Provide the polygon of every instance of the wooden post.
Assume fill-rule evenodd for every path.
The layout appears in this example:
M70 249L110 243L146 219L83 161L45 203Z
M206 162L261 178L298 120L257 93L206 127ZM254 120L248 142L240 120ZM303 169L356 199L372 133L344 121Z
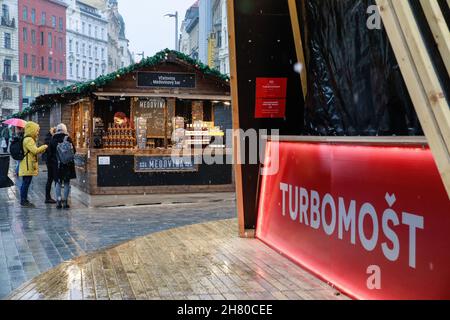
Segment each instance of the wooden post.
M300 73L302 88L303 96L306 101L307 89L308 89L307 84L307 74L306 65L302 40L301 30L298 13L296 2L296 0L288 0L289 9L291 20L292 27L293 31L297 57L298 62L302 64L302 72Z
M377 4L403 76L419 119L432 151L450 199L450 111L449 106L424 42L410 5L408 1L384 0L377 0Z
M440 52L448 73L450 74L450 31L437 0L420 0L423 9L437 45Z
M234 8L234 0L227 0L228 23L229 39L230 63L230 74L233 117L233 130L240 130L239 115L238 90L237 71L235 31L235 21L234 17L235 13ZM241 140L239 136L233 141L234 167L236 183L236 196L239 230L239 234L241 237L245 237L245 229L243 188L242 183L242 164L240 151L241 149Z

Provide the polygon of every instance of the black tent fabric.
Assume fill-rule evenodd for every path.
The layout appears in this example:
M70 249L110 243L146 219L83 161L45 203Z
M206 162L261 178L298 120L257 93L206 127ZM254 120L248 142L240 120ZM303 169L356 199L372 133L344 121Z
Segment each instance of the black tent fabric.
M368 21L373 13L370 9L375 5L374 0L300 0L296 2L300 9L304 28L303 32L308 76L308 95L306 100L305 123L307 133L312 135L361 136L410 135L423 135L422 131L397 62L386 33L381 24L381 28L368 28Z
M10 162L10 158L9 154L1 154L0 157L0 188L7 188L13 186L14 184L8 176L9 166Z

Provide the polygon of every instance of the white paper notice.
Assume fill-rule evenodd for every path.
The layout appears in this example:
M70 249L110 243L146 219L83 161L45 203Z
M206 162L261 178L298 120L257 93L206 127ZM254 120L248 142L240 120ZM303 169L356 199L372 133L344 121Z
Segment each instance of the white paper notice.
M98 164L101 165L110 165L110 157L98 157Z

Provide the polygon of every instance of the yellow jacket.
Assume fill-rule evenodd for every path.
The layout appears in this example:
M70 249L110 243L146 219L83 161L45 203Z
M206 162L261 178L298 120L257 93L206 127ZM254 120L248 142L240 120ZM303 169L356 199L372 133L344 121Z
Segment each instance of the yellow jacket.
M33 122L27 122L25 128L23 144L23 148L25 157L20 163L19 172L19 177L28 176L36 176L39 174L38 155L44 153L48 147L47 145L42 146L38 148L36 142L38 138L39 130L40 129L39 125Z

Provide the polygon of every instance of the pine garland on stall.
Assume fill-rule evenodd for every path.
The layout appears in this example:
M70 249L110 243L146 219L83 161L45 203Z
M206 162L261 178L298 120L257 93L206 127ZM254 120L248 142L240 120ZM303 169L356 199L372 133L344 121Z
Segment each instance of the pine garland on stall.
M120 69L107 75L103 75L94 80L86 82L79 83L58 89L57 93L62 94L66 93L83 94L93 93L97 88L102 87L125 75L146 67L153 67L169 59L169 54L180 60L192 65L204 74L216 77L225 82L229 82L230 78L219 71L208 66L197 60L193 59L187 55L173 50L166 49L159 52L153 56L145 58L140 62ZM8 118L23 118L30 114L43 110L51 106L48 105L39 105L35 103Z
M146 67L152 67L169 59L169 55L173 55L177 58L186 62L194 66L204 74L214 76L224 81L229 81L229 77L220 73L217 69L212 69L208 66L180 52L166 49L151 57L147 57L140 62L120 69L107 75L101 76L94 80L73 85L58 89L58 93L82 93L80 94L90 93L94 91L98 88L106 85L122 76Z

